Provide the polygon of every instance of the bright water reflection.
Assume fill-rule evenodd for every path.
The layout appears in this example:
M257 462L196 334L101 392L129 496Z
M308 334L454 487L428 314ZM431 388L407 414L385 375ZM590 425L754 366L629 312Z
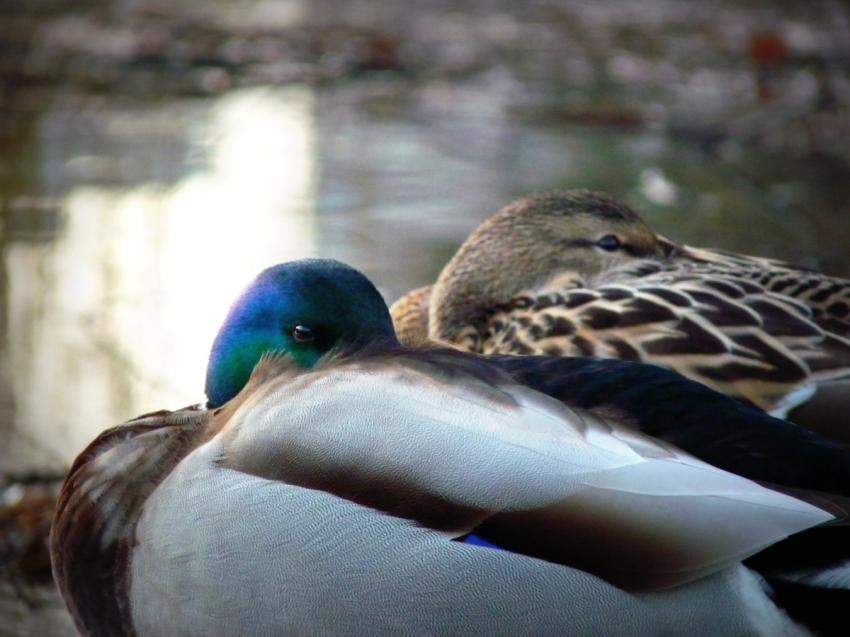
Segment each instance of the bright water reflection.
M236 91L214 102L188 133L190 153L200 165L171 188L153 182L129 188L92 185L75 187L63 201L61 234L54 242L12 243L6 250L9 360L15 409L12 448L5 459L12 464L32 441L46 450L41 461L67 463L104 426L161 406L177 407L201 400L207 350L228 306L241 287L261 269L274 262L315 254L314 192L315 188L313 94L305 88Z

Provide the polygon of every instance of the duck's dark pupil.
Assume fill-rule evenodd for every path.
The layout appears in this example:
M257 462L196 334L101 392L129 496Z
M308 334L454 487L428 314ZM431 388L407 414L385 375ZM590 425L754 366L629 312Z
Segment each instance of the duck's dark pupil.
M293 328L292 335L295 341L300 342L307 342L313 340L314 336L313 330L309 327L305 325L299 324Z
M605 235L598 240L597 245L604 250L609 251L615 251L621 247L621 243L617 236L613 235Z

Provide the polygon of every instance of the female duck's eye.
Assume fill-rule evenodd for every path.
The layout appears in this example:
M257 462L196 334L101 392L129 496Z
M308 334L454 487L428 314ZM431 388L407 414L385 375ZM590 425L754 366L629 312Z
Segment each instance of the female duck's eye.
M292 330L292 336L295 341L302 343L312 341L315 336L312 328L302 324L296 324Z
M621 247L621 243L618 237L614 235L606 235L597 240L597 246L604 250L609 251L613 251L617 250Z

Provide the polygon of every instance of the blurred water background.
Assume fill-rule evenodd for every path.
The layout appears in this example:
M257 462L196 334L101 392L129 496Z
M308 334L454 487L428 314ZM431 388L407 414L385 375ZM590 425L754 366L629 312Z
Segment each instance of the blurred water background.
M577 1L437 0L206 0L192 3L160 0L3 0L0 21L0 635L71 634L71 627L45 576L46 566L27 543L46 522L35 503L50 500L49 475L60 475L83 445L102 429L145 411L201 401L206 354L215 331L233 295L261 268L280 261L312 255L335 257L366 271L390 302L409 288L430 282L467 233L482 219L517 196L559 186L603 189L636 206L657 229L677 240L782 258L844 276L850 275L850 9L841 2L650 0Z

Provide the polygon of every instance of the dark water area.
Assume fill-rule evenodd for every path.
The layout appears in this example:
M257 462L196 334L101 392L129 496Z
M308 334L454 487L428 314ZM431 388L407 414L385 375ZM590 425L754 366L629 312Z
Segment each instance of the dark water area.
M13 476L60 473L97 431L140 413L200 401L208 345L231 299L256 272L274 262L315 255L339 258L367 272L390 302L408 289L431 281L468 232L483 218L520 195L560 187L600 188L626 200L662 233L684 242L776 257L850 277L850 12L843 3L648 1L507 3L503 0L452 2L258 0L187 3L139 0L63 3L56 0L6 0L0 10L0 472L0 506L13 508L22 496ZM0 542L0 635L73 633L50 587L31 587L14 561L16 536L10 530Z

